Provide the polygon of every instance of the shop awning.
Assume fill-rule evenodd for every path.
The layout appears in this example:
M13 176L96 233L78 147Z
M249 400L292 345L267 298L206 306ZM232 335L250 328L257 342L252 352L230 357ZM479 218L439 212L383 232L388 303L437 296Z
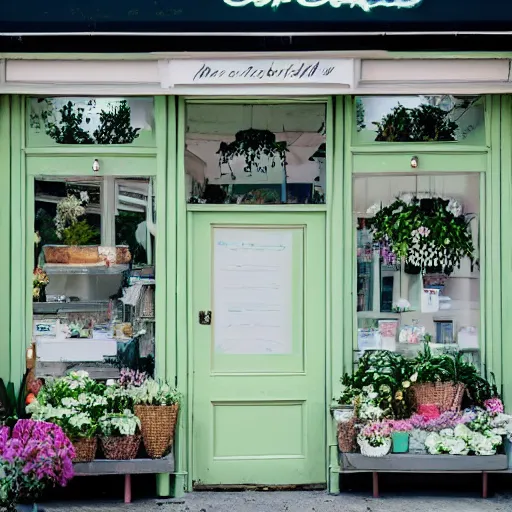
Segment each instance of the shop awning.
M442 32L446 33L465 32L510 32L512 25L512 1L498 0L486 4L480 0L48 0L5 0L0 3L0 35L9 36L92 33L157 34L212 34L231 33L242 34L319 33L395 33Z

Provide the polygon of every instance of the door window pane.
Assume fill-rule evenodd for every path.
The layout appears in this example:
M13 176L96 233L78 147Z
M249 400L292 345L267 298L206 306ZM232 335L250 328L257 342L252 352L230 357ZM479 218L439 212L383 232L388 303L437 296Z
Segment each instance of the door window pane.
M419 175L401 176L367 176L354 178L354 213L356 228L357 266L357 284L356 305L358 324L358 349L387 349L413 355L421 348L421 342L430 339L437 348L461 349L478 354L480 323L480 280L478 251L480 204L479 198L480 176L476 174L443 175L432 176Z
M364 96L355 98L356 143L362 144L376 142L458 142L466 144L485 144L484 98L479 96L462 96L441 95L437 96Z
M320 104L188 104L187 109L187 125L185 155L187 197L188 203L205 204L245 204L324 203L326 171L325 119L326 105Z
M154 109L153 98L104 98L82 97L67 97L57 98L49 97L45 98L30 98L28 104L28 117L27 136L28 146L37 147L59 144L132 144L138 146L155 146Z
M123 367L153 374L155 351L155 244L156 230L154 180L146 178L70 177L40 177L35 180L35 229L33 295L33 334L36 345L36 373L41 377L61 375L70 370L86 370L96 379L116 378Z

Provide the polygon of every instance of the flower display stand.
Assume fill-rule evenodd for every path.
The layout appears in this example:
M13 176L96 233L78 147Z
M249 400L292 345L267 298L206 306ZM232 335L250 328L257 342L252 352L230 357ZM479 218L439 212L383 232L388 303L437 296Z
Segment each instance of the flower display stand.
M379 498L379 490L378 473L482 473L482 497L487 499L488 489L488 473L509 471L507 456L503 454L488 456L425 455L411 454L391 454L378 458L370 458L358 453L339 453L339 474L362 473L372 473L373 487L373 498Z
M124 475L124 503L131 503L131 476L141 474L169 474L174 472L174 457L172 453L168 456L160 459L145 459L117 460L97 459L88 463L78 463L74 464L75 476L93 476L116 475Z

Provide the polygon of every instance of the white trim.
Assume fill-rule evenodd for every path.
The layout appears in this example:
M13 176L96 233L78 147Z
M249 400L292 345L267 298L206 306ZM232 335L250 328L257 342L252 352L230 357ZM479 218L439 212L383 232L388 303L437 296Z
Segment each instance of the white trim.
M334 83L292 83L280 84L263 82L256 84L189 84L186 79L182 83L162 76L162 69L168 69L168 59L162 58L164 54L144 56L134 59L126 59L118 55L117 59L101 60L95 57L68 56L67 60L42 58L0 60L0 94L113 96L124 95L247 96L313 96L357 94L504 94L512 92L510 77L511 60L503 58L409 58L391 58L381 53L377 57L369 56L353 60L353 75L350 80ZM257 52L253 54L232 54L228 60L251 64L264 56L264 60L275 60L278 64L282 54ZM181 65L184 71L191 65L191 58L198 62L214 62L219 60L219 54L211 54L209 59L198 59L197 54L187 54L185 58L172 60L174 75L179 74ZM332 52L316 53L315 58L333 62L337 61ZM311 60L312 53L287 55L287 59L299 62L304 54ZM337 58L341 63L350 60L345 56Z

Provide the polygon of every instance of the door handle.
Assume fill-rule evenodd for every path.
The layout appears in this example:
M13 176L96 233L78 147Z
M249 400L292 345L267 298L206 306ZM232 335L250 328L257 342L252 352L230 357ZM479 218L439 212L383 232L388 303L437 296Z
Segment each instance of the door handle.
M211 325L212 314L211 311L200 311L199 314L199 323L202 325Z

